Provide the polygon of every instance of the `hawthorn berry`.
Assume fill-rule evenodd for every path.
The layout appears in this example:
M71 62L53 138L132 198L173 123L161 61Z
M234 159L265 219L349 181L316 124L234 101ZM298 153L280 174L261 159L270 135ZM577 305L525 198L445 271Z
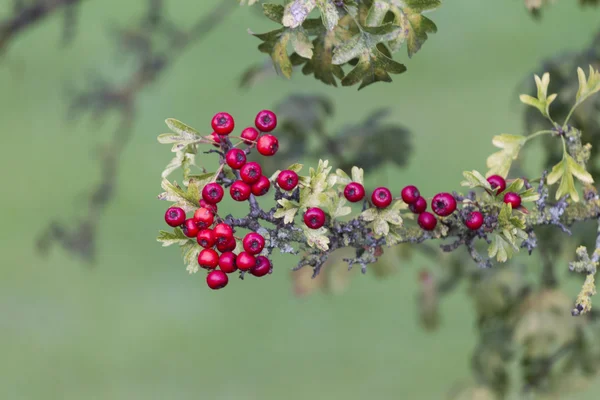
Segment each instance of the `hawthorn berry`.
M311 229L318 229L322 227L325 223L326 216L323 210L317 207L313 207L308 209L304 214L304 224Z
M202 191L202 197L206 202L211 204L215 204L221 201L224 195L224 191L222 187L218 183L212 182L214 183L209 183L205 185Z
M364 198L365 194L365 190L363 185L357 182L348 183L344 189L344 195L347 200L351 202L356 202L360 201Z
M418 201L421 197L418 188L413 185L408 185L402 189L401 194L402 200L407 204L412 204Z
M196 237L200 229L196 223L192 218L185 220L182 228L184 235L191 238Z
M468 214L465 220L465 225L471 230L477 230L483 225L484 219L482 213L478 211L473 211Z
M197 209L194 214L193 219L196 223L199 229L204 229L209 227L213 224L214 220L214 215L212 211L204 207L200 207L202 208Z
M198 262L201 267L207 269L215 269L218 264L219 257L216 251L212 249L203 249L198 256Z
M453 213L456 209L457 205L456 201L453 196L449 193L440 193L434 196L431 203L432 209L434 213L440 216L447 216Z
M246 235L243 240L242 244L245 251L250 254L255 255L260 253L263 249L265 245L265 240L263 236L255 232L251 232Z
M238 148L233 148L227 152L225 157L227 165L233 169L238 169L242 167L246 162L246 155L244 151Z
M266 275L270 272L271 268L271 264L268 258L264 256L257 256L256 259L256 264L250 271L251 274L257 277L261 277Z
M392 195L389 189L385 187L377 187L373 192L371 198L372 202L376 207L380 208L384 208L390 205L392 201Z
M271 132L276 128L277 124L277 118L274 112L267 110L261 110L257 115L255 119L255 125L258 130L264 132Z
M252 195L253 194L256 196L262 196L266 194L269 190L271 185L270 180L264 175L259 178L259 180L251 186Z
M259 132L253 127L247 127L242 131L240 136L245 144L250 145L254 142L255 142L259 135Z
M223 253L227 252L231 252L236 248L236 244L237 244L235 239L233 236L228 238L223 238L221 241L217 240L217 250Z
M228 113L224 112L220 112L215 114L211 121L211 125L213 129L217 134L222 135L228 135L233 131L234 127L234 120L232 116Z
M297 186L299 179L297 173L291 170L284 170L279 173L277 178L277 182L280 188L287 191L293 190Z
M176 207L172 207L166 210L165 216L165 220L168 225L172 227L179 226L185 222L186 216L185 212L182 208Z
M200 207L206 208L216 214L218 210L218 206L216 204L212 204L207 202L203 199L200 199L199 202Z
M497 189L495 192L496 195L502 193L506 188L506 182L504 178L502 176L498 175L493 175L487 178L488 183L489 182L492 189Z
M423 212L427 209L427 201L421 196L419 196L419 198L411 204L409 206L410 211L416 214L419 214Z
M251 192L251 186L241 180L237 180L231 185L230 190L230 194L232 198L236 201L243 201L247 200L250 196Z
M236 260L236 264L239 270L243 271L247 271L252 269L256 264L256 258L252 255L246 252L242 252L237 256Z
M237 270L236 261L236 255L230 251L221 254L219 258L219 266L222 271L226 273L232 273L236 271Z
M423 213L419 214L418 221L419 226L423 229L427 231L431 231L435 228L437 224L437 220L435 216L432 214L428 212L421 212Z
M248 162L241 167L240 172L240 176L243 181L249 184L254 184L259 180L262 175L262 169L259 163L255 162Z
M207 284L211 289L216 290L220 289L226 286L228 282L228 278L226 274L222 271L218 270L215 270L210 272L207 276L206 280Z
M522 201L520 196L516 193L512 192L509 192L505 194L503 199L504 203L508 204L512 204L511 205L513 209L518 208L521 204Z
M278 140L275 136L267 134L260 137L257 142L257 150L261 155L266 156L273 156L277 152L279 145Z
M225 243L231 239L233 239L233 230L231 226L225 223L218 223L213 229L215 237L217 241L217 243Z
M215 147L220 147L221 139L219 134L215 132L212 132L210 136L211 140L214 142L213 145Z
M215 245L216 241L216 238L214 234L214 231L210 229L204 229L199 232L197 236L197 240L198 244L204 248L211 248Z

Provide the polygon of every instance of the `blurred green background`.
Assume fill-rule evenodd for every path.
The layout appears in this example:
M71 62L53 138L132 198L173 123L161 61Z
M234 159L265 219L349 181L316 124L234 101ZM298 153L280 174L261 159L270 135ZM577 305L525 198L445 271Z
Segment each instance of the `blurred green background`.
M59 48L62 22L58 15L18 37L0 62L0 163L3 171L0 288L0 399L348 399L442 399L456 382L470 377L469 358L475 342L473 313L467 296L461 290L443 302L443 325L436 333L426 335L416 322L415 294L418 270L426 260L405 263L391 279L379 280L371 275L354 277L350 289L340 296L315 295L300 299L293 296L289 275L294 258L275 256L274 274L266 278L232 282L224 291L212 292L205 287L202 274L188 276L176 248L163 249L154 239L162 227L165 204L155 199L160 190L160 173L172 154L156 142L156 135L167 131L163 119L172 116L208 133L210 116L223 109L232 113L240 125L250 124L257 110L269 107L293 92L325 94L334 98L337 112L331 130L364 117L377 107L391 107L392 119L411 129L415 148L409 169L370 171L366 179L398 188L416 182L424 193L456 190L464 169L483 169L493 134L521 132L521 111L516 88L545 58L565 49L578 50L590 41L600 13L563 1L548 10L541 21L531 20L520 0L486 1L448 1L431 16L440 29L411 61L402 53L397 56L410 70L390 84L377 84L359 92L352 88L334 89L297 73L291 81L273 78L248 91L239 91L237 77L249 65L263 60L246 28L259 32L275 27L243 6L205 40L194 46L154 85L140 95L134 138L125 152L116 199L107 210L100 229L97 262L91 269L57 247L44 259L34 251L34 237L54 216L66 219L81 214L86 192L99 178L93 150L111 136L116 119L67 121L66 83L85 83L86 73L94 69L117 82L125 76L126 66L118 64L108 27L115 23L127 25L146 7L146 1L89 0L82 5L77 35L70 48ZM170 0L168 13L184 26L213 7L216 1ZM596 399L599 384L569 399ZM0 17L9 13L12 1L0 0ZM522 259L534 266L536 258Z

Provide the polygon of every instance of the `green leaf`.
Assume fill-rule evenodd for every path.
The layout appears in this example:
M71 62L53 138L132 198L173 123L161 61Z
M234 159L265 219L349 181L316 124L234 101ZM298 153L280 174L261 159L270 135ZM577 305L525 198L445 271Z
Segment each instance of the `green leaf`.
M390 225L400 226L404 223L400 212L408 207L401 201L397 201L391 207L383 208L385 209L370 208L364 211L360 214L360 218L368 222L372 221L374 234L379 237L388 235L390 231Z
M320 160L316 170L311 167L309 171L309 176L304 178L303 182L304 186L300 190L300 207L303 208L318 207L327 202L327 196L324 192L330 188L328 182L329 174L332 168L328 164L327 160Z
M351 207L345 206L346 202L345 198L340 195L335 194L328 197L327 208L327 212L333 220L350 214L352 210Z
M328 31L330 31L334 29L338 23L339 17L336 7L330 0L293 0L285 6L282 22L283 25L290 28L295 28L301 26L315 7L320 11L323 24Z
M174 244L184 245L190 241L190 239L184 235L183 231L180 228L176 227L173 232L169 232L162 230L159 231L159 236L157 237L157 241L162 242L162 246L165 247L170 246Z
M536 189L532 187L532 188L528 189L518 194L521 196L521 200L523 203L527 202L531 202L539 200L540 196Z
M289 224L289 223L293 222L295 216L299 209L299 206L294 202L287 199L281 199L276 202L283 208L278 208L274 214L274 218L283 218L285 224Z
M534 77L537 89L537 98L524 94L520 95L521 102L534 107L538 109L544 117L549 117L549 107L552 102L557 98L557 94L547 95L548 86L550 81L550 77L549 73L544 73L541 79L538 75L534 75Z
M461 186L467 186L465 187L475 188L480 187L490 191L492 191L491 185L485 178L482 174L475 170L471 171L467 171L463 172L463 176L465 177L465 181L461 182Z
M175 119L170 118L165 121L167 125L174 133L167 133L159 135L157 139L162 144L174 144L171 151L176 152L184 150L189 145L207 141L195 130L182 122Z
M517 158L520 150L527 140L525 136L520 135L502 134L493 137L492 142L494 146L503 149L489 156L486 163L489 169L486 174L486 178L492 175L499 175L503 177L507 176L513 161Z
M568 154L565 153L562 160L554 166L547 179L548 184L551 185L560 180L559 186L556 192L556 200L568 194L575 202L578 202L580 198L575 186L573 177L575 177L584 183L590 184L594 182L592 176Z
M322 227L318 229L314 230L307 227L302 227L307 241L307 244L311 247L316 247L323 251L327 251L329 248L330 239L326 236L328 232L327 228Z
M188 241L188 243L184 244L181 248L183 256L184 263L186 266L186 270L191 274L198 272L199 268L198 260L198 256L202 248L198 244L193 241Z
M524 183L523 179L518 178L511 182L505 190L505 192L510 192L519 193L523 187Z
M172 183L166 179L162 179L161 187L166 191L157 196L159 200L174 202L173 206L182 208L186 212L195 211L198 207L201 189L198 181L190 180L187 191L182 189L176 182Z
M495 234L490 245L488 249L488 253L489 257L496 257L498 262L505 262L512 257L514 250L513 245L508 242L499 234Z
M352 180L348 174L344 171L340 169L337 169L335 174L330 175L329 178L328 185L333 186L337 184L340 185L346 185L353 181Z
M576 100L577 104L579 104L586 100L588 97L597 92L600 91L600 73L596 70L590 65L589 68L589 76L586 78L585 74L582 68L578 67L577 71L579 84L579 88L576 96Z

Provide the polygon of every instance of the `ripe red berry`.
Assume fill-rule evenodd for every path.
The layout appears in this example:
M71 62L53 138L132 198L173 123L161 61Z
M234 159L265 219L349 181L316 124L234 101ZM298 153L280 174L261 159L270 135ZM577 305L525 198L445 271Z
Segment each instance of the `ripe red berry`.
M211 248L215 245L216 241L216 238L212 229L203 229L198 233L197 237L197 241L199 245L205 248Z
M384 208L390 205L392 201L392 195L389 189L385 187L377 187L373 192L371 198L372 202L376 207L380 208Z
M277 182L280 188L287 191L293 190L297 186L299 179L297 173L291 170L284 170L279 173L277 178Z
M427 201L421 196L419 196L419 197L416 201L409 205L409 210L416 214L419 214L423 212L427 209Z
M224 191L222 187L217 183L213 183L206 184L202 191L202 197L206 202L211 204L215 204L221 201L224 195Z
M211 289L216 290L220 289L226 286L228 282L228 278L226 274L222 271L218 270L215 270L210 272L207 276L206 280L207 284Z
M222 238L221 241L217 240L217 250L223 253L227 252L231 252L236 248L236 244L237 244L235 239L232 235L232 237L226 238Z
M431 205L434 213L440 216L447 216L453 213L456 209L457 205L456 201L453 196L449 193L439 193L433 197Z
M233 169L238 169L242 167L246 162L246 155L244 151L238 148L233 148L228 151L226 155L226 161L227 165Z
M437 220L435 216L432 214L428 212L424 212L420 214L419 213L418 222L419 226L423 229L427 231L430 231L434 229L437 224Z
M200 229L196 223L192 218L185 220L182 229L185 236L192 238L192 237L196 237Z
M218 264L219 257L216 251L212 249L203 249L198 256L198 262L201 267L207 269L215 269Z
M233 230L231 226L225 223L219 223L214 227L213 231L217 241L217 243L225 243L231 239L233 238Z
M228 113L224 112L220 112L215 114L211 122L212 129L219 135L227 135L233 131L234 127L234 120L232 116Z
M211 133L210 137L214 143L213 144L214 147L220 147L221 139L219 134L215 132Z
M246 252L242 252L237 256L236 260L236 264L240 271L247 271L252 269L256 264L256 260L254 256Z
M477 230L482 226L484 219L482 213L478 211L474 211L470 213L469 213L465 220L465 225L471 230Z
M236 261L236 255L229 251L221 254L219 258L219 266L222 271L226 273L232 273L236 271L237 270Z
M365 194L365 190L363 185L357 182L348 183L344 189L344 195L347 200L351 202L356 202L360 201L364 198Z
M266 194L269 190L271 185L270 180L264 175L259 178L259 180L251 186L252 195L253 194L256 196L262 196Z
M247 127L242 131L240 136L243 140L244 143L249 145L256 141L259 135L259 132L253 127Z
M230 194L232 198L236 201L246 201L250 197L251 191L251 186L246 183L242 181L238 180L231 185L230 190Z
M412 185L411 185L404 187L401 192L401 196L403 200L406 204L412 204L414 203L421 197L418 188Z
M262 175L262 169L259 163L255 162L248 162L241 167L240 172L240 176L243 181L249 184L255 183L259 180Z
M203 199L200 199L199 202L200 207L206 208L215 214L216 214L218 210L218 206L216 204L212 204L207 202Z
M271 264L268 258L264 256L257 256L256 259L256 264L250 271L251 274L257 277L261 277L266 275L270 272L271 268Z
M181 226L179 225L183 224L186 218L186 215L184 210L178 207L172 207L166 210L165 216L165 220L168 225L172 227Z
M502 176L498 175L493 175L489 177L488 176L487 180L490 184L492 189L497 189L494 194L499 194L503 192L506 188L506 182L505 180Z
M264 132L270 132L276 128L277 124L277 118L274 112L267 110L261 110L257 115L255 119L255 125L258 130Z
M259 254L263 249L265 245L265 240L263 236L255 232L251 232L246 235L243 240L243 247L246 252L253 255Z
M509 192L505 194L503 199L504 203L511 204L511 205L513 209L518 208L521 204L521 198L517 193L511 192Z
M193 218L197 225L199 229L204 229L209 227L213 224L214 220L214 215L212 211L207 208L201 207L195 211Z
M278 140L275 136L267 134L260 137L257 142L257 149L260 154L264 156L273 156L277 152L279 145Z
M317 207L313 207L308 209L304 214L304 222L309 228L314 229L318 229L322 227L325 223L326 216L323 210Z

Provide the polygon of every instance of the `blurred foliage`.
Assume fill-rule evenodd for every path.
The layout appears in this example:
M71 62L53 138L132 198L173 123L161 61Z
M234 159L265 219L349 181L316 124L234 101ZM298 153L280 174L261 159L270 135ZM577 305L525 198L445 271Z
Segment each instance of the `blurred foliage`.
M534 17L539 17L542 9L556 2L556 0L524 0L525 5ZM583 6L587 6L589 5L596 6L599 4L599 0L578 0L578 3Z

